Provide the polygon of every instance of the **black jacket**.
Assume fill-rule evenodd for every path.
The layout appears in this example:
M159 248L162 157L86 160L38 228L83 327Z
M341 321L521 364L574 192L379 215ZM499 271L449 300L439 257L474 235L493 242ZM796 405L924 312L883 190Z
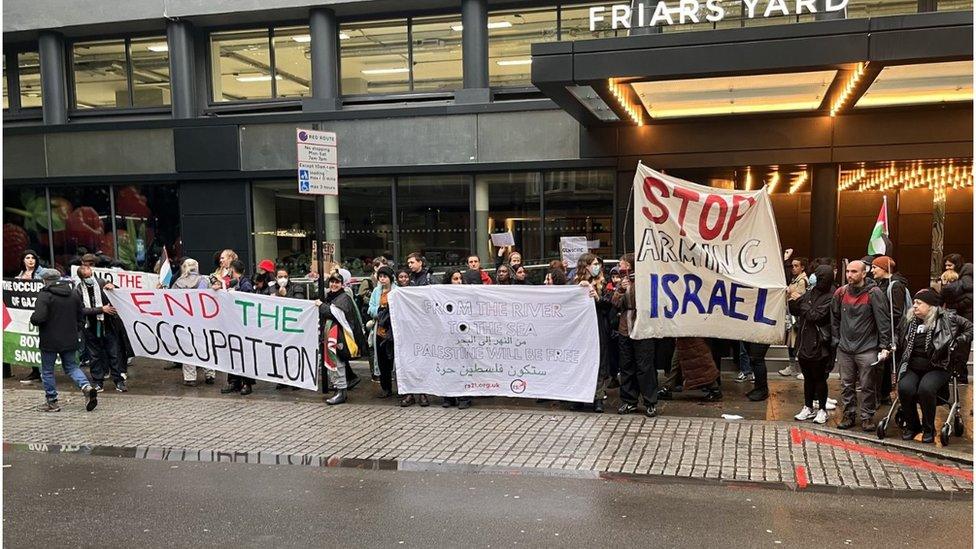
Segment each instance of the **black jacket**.
M425 286L434 284L433 277L428 269L426 267L415 273L411 271L410 276L409 286Z
M889 307L890 318L893 320L896 334L901 331L907 312L907 307L911 307L912 299L908 289L908 280L903 276L899 274L894 274L889 278L884 278L876 280L877 285L885 294Z
M973 318L973 263L966 263L961 270L957 281L947 284L942 289L942 294L945 301L945 308L953 310L961 316L972 322Z
M79 347L79 328L83 320L82 311L82 303L80 294L74 292L70 284L63 280L42 288L39 292L30 321L34 325L39 327L39 347L41 351L58 352L76 351Z
M840 351L851 354L877 351L881 349L891 349L891 321L889 315L887 300L883 291L871 280L866 278L862 287L843 286L834 292L831 307L831 327L833 344Z
M950 348L953 344L965 346L973 340L973 323L952 311L940 308L937 313L930 339L924 334L917 334L918 321L905 322L899 338L899 347L903 353L900 357L901 366L906 368L910 360L910 354L915 345L926 345L926 354L929 358L933 368L948 370L950 363Z
M821 266L814 272L817 276L817 284L798 299L788 302L790 313L797 317L798 339L796 345L797 358L805 360L823 360L831 355L831 307L833 295L836 290L832 283L832 268L828 266Z
M353 300L343 289L342 291L334 293L330 292L326 294L325 300L320 307L320 317L323 321L328 320L335 320L331 312L331 305L334 305L343 312L345 318L352 330L352 335L361 355L365 354L368 343ZM345 344L345 340L341 338L336 349L341 359L348 360L353 357Z

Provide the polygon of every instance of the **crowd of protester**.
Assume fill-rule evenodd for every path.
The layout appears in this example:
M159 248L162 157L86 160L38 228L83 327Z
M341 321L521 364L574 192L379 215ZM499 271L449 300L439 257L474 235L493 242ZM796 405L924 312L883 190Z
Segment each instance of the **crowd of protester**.
M839 403L828 396L828 376L836 366L840 376L842 416L837 428L873 431L879 405L890 404L893 381L906 419L903 435L906 440L922 434L924 443L933 441L937 396L953 376L965 384L972 337L973 266L956 253L945 256L945 271L934 285L912 293L892 257L866 257L843 265L843 285L838 285L840 267L834 259L793 257L790 249L784 254L788 307L785 338L790 364L778 374L803 379L804 403L794 419L823 424ZM620 387L619 415L642 411L654 418L659 401L673 399L674 393L701 390L703 401L722 400L721 358L731 356L740 370L734 381L753 384L746 398L761 402L769 397L766 356L770 345L709 338L631 339L637 309L633 255L627 253L609 270L600 257L586 252L573 266L554 260L545 271L543 284L584 286L596 307L599 350L598 380L589 410L603 412L607 389ZM327 368L322 390L333 394L324 402L333 406L347 401L347 393L361 381L349 364L355 357L368 360L380 399L399 398L399 406L429 406L434 395L412 394L396 395L394 359L397 348L389 313L389 296L399 287L437 284L532 285L531 278L519 251L500 249L493 274L483 268L479 255L468 256L465 267L434 274L421 253L410 253L399 269L385 256L372 260L372 274L357 281L339 264L326 273L327 292L317 301L322 326L334 324L333 307L343 313L354 334L351 342L340 337L335 368ZM77 280L70 282L60 272L40 266L36 252L26 251L18 278L44 281L31 322L39 328L42 368L33 370L22 382L43 381L49 411L59 410L53 370L59 357L66 373L82 389L92 410L108 376L118 392L124 392L132 352L119 319L105 292L113 287L91 272L105 259L89 254L78 259ZM266 258L251 269L229 248L215 256L213 272L204 275L197 260L185 257L171 263L175 275L170 288L244 292L297 299L315 299L308 284L297 282L287 269ZM229 374L221 394L251 394L255 379ZM198 378L197 366L176 364L169 367L182 370L185 385L195 386ZM472 407L472 397L444 397L441 406ZM215 384L216 371L202 367L205 384ZM315 269L302 278L318 278ZM89 367L90 382L80 367Z

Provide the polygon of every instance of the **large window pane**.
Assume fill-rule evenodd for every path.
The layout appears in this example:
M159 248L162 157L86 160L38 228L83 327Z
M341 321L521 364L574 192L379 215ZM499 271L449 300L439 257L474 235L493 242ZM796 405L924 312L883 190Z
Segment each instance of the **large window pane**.
M168 48L165 36L148 38L132 39L130 45L130 54L132 65L132 74L134 106L146 107L170 105L170 82Z
M294 27L290 28L274 28L275 71L276 77L277 97L298 97L309 95L311 74L310 36L308 27Z
M294 180L289 181L264 182L252 184L252 201L256 260L270 259L289 270L289 274L296 278L308 274L311 262L311 245L315 232L315 197L299 194Z
M488 21L489 43L489 66L490 86L522 86L531 85L531 43L557 41L557 14L555 6L545 9L497 13L489 15Z
M22 52L17 54L21 108L38 107L42 107L39 61L39 54L36 52Z
M973 11L973 4L972 0L938 0L937 5L938 11Z
M213 100L218 102L225 101L267 99L272 97L270 55L268 30L264 29L216 33L211 34L211 53Z
M416 251L424 254L429 264L436 269L451 266L461 266L471 249L470 226L470 178L466 176L408 176L398 178L397 195L397 214L399 219L400 245L401 257Z
M540 194L542 186L542 175L537 172L490 174L477 176L477 186L487 185L489 197L489 207L488 230L489 234L497 232L512 232L515 240L515 248L522 253L523 263L538 263L544 257L540 248L541 241ZM491 247L492 252L497 252L497 248ZM491 264L493 260L485 262Z
M603 38L628 35L628 30L621 28L616 30L612 29L610 13L612 3L596 3L566 6L561 7L561 25L560 40L570 41ZM594 31L589 31L589 8L598 6L605 8L603 21L597 22Z
M3 276L8 277L16 276L22 268L22 256L26 250L35 250L43 265L50 265L50 251L48 233L49 217L44 187L20 187L3 185ZM54 227L63 229L64 221L59 219Z
M341 89L343 95L372 94L390 93L409 91L409 70L407 25L405 20L345 24L340 27Z
M418 18L412 20L413 66L414 90L453 90L462 87L462 29L459 15L450 17Z
M6 56L0 56L2 59L2 77L3 109L8 109L9 107L7 84L6 65L5 67L6 60Z
M394 240L392 204L392 178L357 178L340 180L339 204L340 226L340 247L341 259L346 267L354 276L372 275L372 260L381 255L393 258Z
M78 43L73 46L73 60L76 108L82 109L91 108L130 107L127 79L125 44L123 40L113 41Z
M98 253L114 258L114 240L112 232L109 185L89 187L50 187L54 256L55 265L63 271L85 253Z
M611 170L565 170L545 173L545 251L547 259L560 258L559 239L564 236L586 236L589 241L599 240L599 246L591 251L602 257L609 257L612 252L613 191L615 182L615 173Z
M176 258L182 256L178 192L176 184L162 185L127 185L114 187L115 197L116 231L115 235L118 242L117 257L110 248L102 250L104 254L114 258L127 269L149 272L154 271L157 260L161 257L164 245L170 257ZM106 233L110 231L110 227L105 226Z

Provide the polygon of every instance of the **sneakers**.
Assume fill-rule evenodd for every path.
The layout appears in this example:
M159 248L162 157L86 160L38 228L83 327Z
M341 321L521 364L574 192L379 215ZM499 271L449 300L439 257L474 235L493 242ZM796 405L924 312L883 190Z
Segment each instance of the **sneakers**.
M401 399L400 404L401 407L408 407L413 405L416 401L415 397L411 394L408 394Z
M252 385L250 384L243 384L242 388L239 391L241 395L245 396L250 394L253 392Z
M95 381L93 384L94 389L98 392L102 392L104 391L104 387L103 382L99 381Z
M837 407L837 400L828 397L826 400L826 411L834 411ZM819 409L819 402L815 400L814 405L814 409Z
M97 404L97 391L94 386L89 385L85 385L82 390L87 399L86 410L90 412L96 408Z
M799 413L794 416L794 419L798 421L805 421L813 419L817 416L817 412L815 412L811 407L804 406Z
M205 379L205 384L209 385L213 385L215 382L215 376L206 376Z
M755 376L754 378L754 373L750 372L750 373L739 372L734 381L737 383L750 382L754 382Z
M804 378L804 375L801 373L796 376L796 379L801 380L805 379Z
M787 367L778 371L779 375L784 377L788 377L795 376L800 373L796 369L794 365L791 362Z
M618 415L624 415L636 412L638 408L635 404L623 403L618 409Z
M470 408L472 405L472 401L470 397L463 397L458 399L458 410L462 410Z
M422 394L417 399L419 406L423 407L427 407L430 404L428 396L426 394Z
M647 418L652 418L657 417L658 413L655 406L650 406L646 408L644 413Z
M813 418L813 423L822 425L826 423L828 418L828 413L824 410L818 410L814 419Z
M118 392L127 392L128 390L125 381L119 380L121 381L116 382L115 385L115 390Z
M42 410L46 412L58 412L62 410L57 400L46 400L45 406Z
M604 413L605 410L604 407L603 399L596 399L593 404L593 412L596 413Z

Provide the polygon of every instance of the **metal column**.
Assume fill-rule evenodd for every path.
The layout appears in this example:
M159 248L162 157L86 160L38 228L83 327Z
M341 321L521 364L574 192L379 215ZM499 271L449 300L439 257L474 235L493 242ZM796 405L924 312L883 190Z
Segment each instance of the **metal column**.
M486 103L491 101L492 97L489 86L487 10L487 0L462 0L461 5L462 12L461 16L463 28L462 35L463 77L463 89L455 91L455 103Z
M310 11L310 26L311 84L311 97L303 98L303 111L333 111L341 108L340 83L338 71L338 26L334 10L323 8L317 8Z
M39 51L42 95L42 112L44 124L49 125L65 124L68 122L67 87L66 83L65 48L63 36L57 33L46 31L42 31L39 37Z
M192 26L189 22L181 20L169 20L167 24L167 39L170 69L172 116L176 119L183 119L194 118L199 115L196 87L196 73L194 63L194 39Z

